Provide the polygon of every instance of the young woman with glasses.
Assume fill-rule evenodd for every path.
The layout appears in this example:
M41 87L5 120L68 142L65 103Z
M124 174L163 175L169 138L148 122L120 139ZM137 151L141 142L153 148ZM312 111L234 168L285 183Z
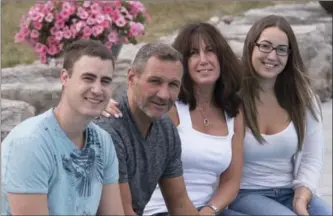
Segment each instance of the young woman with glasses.
M310 87L310 81L302 60L295 35L290 25L282 16L270 15L256 22L249 31L245 40L242 59L245 70L245 75L243 79L242 94L244 106L244 113L247 130L245 134L243 156L244 162L240 191L237 197L229 207L234 210L251 215L333 215L330 207L316 195L315 190L321 174L323 159L323 149L324 145L320 104Z

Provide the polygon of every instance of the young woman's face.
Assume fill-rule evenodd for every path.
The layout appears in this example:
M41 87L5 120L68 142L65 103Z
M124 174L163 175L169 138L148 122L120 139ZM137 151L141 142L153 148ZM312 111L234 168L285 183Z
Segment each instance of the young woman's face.
M252 65L256 72L261 78L266 79L276 79L278 75L283 71L287 63L289 51L289 43L288 38L285 32L281 31L278 27L269 27L264 29L256 42L252 55Z

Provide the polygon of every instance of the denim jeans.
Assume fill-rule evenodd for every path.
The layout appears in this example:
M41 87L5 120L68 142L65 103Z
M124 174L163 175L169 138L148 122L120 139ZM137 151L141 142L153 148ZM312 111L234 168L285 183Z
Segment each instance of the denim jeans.
M292 205L294 194L293 189L281 188L279 189L265 189L261 190L241 189L238 195L234 201L228 207L233 210L251 215L297 215L292 209ZM310 216L315 215L332 215L332 207L327 204L324 200L313 194L311 201L309 202L308 209Z
M230 209L223 209L225 210L221 210L216 216L246 216L246 214L243 214ZM167 212L163 213L159 213L152 215L155 216L169 216L169 213ZM200 209L203 207L199 207L201 208L198 208L198 211L200 211Z

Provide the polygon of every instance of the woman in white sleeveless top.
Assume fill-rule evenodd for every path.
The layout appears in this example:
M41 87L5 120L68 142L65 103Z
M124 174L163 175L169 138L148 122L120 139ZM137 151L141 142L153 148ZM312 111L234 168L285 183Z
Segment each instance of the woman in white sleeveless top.
M235 55L225 39L215 27L209 24L201 22L196 22L185 26L180 32L174 42L173 47L184 55L184 71L183 84L179 99L169 113L173 122L177 127L182 145L182 158L185 184L190 199L199 210L201 215L245 215L228 209L228 205L233 201L238 192L241 178L242 166L242 149L244 134L244 127L242 113L240 107L241 101L239 95L241 80L241 72L240 61ZM158 185L144 211L144 215L168 215L168 211ZM116 107L109 106L108 111L113 114L120 114Z
M256 22L249 31L245 40L242 60L245 68L244 84L242 92L247 129L244 141L244 162L240 193L229 208L252 215L332 215L332 209L315 194L315 189L321 174L323 149L323 138L321 117L319 104L311 91L309 79L298 48L296 38L290 25L282 16L270 15Z

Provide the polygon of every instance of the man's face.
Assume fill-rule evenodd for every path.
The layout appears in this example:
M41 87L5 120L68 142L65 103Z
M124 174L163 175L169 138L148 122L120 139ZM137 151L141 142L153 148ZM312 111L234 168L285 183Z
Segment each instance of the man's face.
M68 71L64 70L61 73L61 80L64 87L63 95L69 108L74 111L81 115L89 117L95 117L99 116L106 106L108 102L112 95L111 82L112 81L113 69L112 61L107 59L103 60L101 58L88 56L85 55L75 62L72 69L72 76L69 75Z
M164 114L168 112L173 105L179 95L183 73L183 67L180 61L161 60L155 57L151 57L148 61L142 73L131 71L129 73L129 86L132 90L134 97L133 97L137 105L146 115L152 119L157 119L161 118Z

